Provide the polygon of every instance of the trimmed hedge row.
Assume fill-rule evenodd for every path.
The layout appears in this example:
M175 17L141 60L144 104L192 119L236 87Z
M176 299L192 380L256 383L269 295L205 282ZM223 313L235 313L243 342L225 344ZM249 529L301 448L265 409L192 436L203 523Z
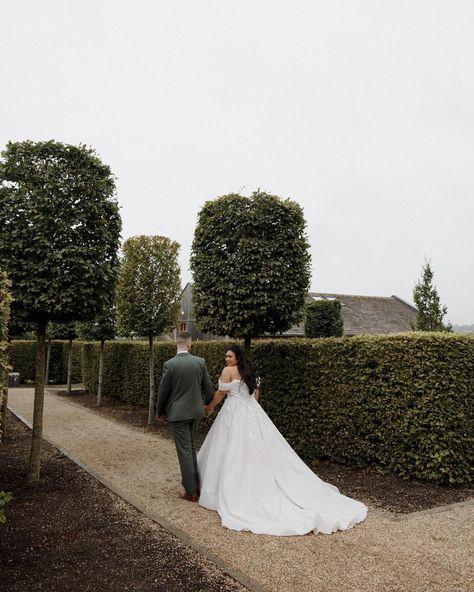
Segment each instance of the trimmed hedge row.
M35 358L36 342L27 340L13 340L10 344L9 352L10 362L13 372L20 372L20 381L24 383L30 382L34 382L35 374Z
M20 381L23 383L34 383L35 377L35 369L36 341L28 340L13 340L10 345L9 352L10 362L14 372L20 372ZM58 384L64 384L67 380L67 370L69 346L69 341L52 341L51 346L49 374L49 383ZM72 378L73 382L82 382L82 342L78 341L73 341L73 350Z
M262 381L262 404L276 425L299 454L307 460L320 457L357 466L372 465L396 474L441 483L471 483L474 479L474 337L441 333L408 333L388 336L363 336L344 338L255 341L251 355ZM104 394L133 404L148 405L148 370L147 343L134 341L106 342L104 356ZM99 344L74 342L74 380L80 380L80 356L81 350L83 382L90 391L96 392ZM192 352L206 359L212 380L216 385L229 341L194 342ZM15 341L11 344L11 361L23 380L34 380L34 362L35 342ZM50 381L66 382L68 342L53 342ZM157 385L160 381L163 362L175 354L174 343L155 343L155 367ZM203 424L211 425L212 417Z
M83 342L76 340L72 341L72 382L82 382L82 354ZM67 381L69 348L69 341L61 341L61 378L59 382L64 385Z
M298 453L307 460L319 457L357 466L374 465L385 471L439 483L463 484L474 481L474 337L441 333L409 333L389 336L365 336L319 339L273 340L254 341L251 356L262 381L262 404L281 432ZM148 387L146 342L116 342L106 343L104 358L105 371L103 393L132 403L147 405ZM224 362L224 355L229 342L194 342L192 352L206 359L212 380L216 383ZM98 344L84 343L83 348L83 380L88 390L97 391ZM173 343L155 343L156 382L160 380L163 362L176 353Z
M141 341L107 341L104 347L104 361L103 394L129 403L146 406L148 402L149 390L148 363L148 343ZM228 342L219 341L217 342L194 342L192 348L192 353L205 358L213 383L217 384L217 380L222 369L226 349ZM99 348L100 344L96 342L83 343L82 356L84 386L91 392L97 392L98 382ZM158 386L160 381L164 362L174 356L176 352L176 345L171 342L154 342L155 381Z
M288 344L263 344L258 353L258 366L264 377L263 386L266 397L266 409L280 430L302 456L308 458L314 455L357 466L371 464L398 475L442 483L468 483L474 481L474 338L441 334L409 334L392 336L367 336L311 340Z

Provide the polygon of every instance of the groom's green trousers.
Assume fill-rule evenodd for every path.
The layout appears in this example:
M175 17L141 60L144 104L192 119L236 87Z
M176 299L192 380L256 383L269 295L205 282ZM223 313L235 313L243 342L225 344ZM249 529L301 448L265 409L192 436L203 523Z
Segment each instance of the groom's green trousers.
M190 495L196 494L199 486L199 479L195 443L195 439L200 419L187 420L170 422L174 437L182 478L182 484L186 492Z

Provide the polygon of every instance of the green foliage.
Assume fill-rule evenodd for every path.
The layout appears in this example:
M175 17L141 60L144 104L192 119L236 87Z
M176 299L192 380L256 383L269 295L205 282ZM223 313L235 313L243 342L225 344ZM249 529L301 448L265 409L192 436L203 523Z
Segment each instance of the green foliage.
M36 328L34 324L30 322L21 321L21 317L19 317L19 310L15 310L11 316L10 321L8 327L9 339L27 339L34 340L36 336L35 330Z
M10 294L11 284L6 273L4 271L0 271L0 342L6 342L8 339L8 327L10 316L10 307L12 299Z
M0 490L0 524L6 524L5 508L6 504L12 500L14 496L10 493L6 492L2 490L1 492Z
M13 370L20 373L20 379L22 383L33 383L35 378L35 360L36 342L29 340L16 340L11 342L10 347L10 359ZM54 384L64 384L67 379L67 364L69 345L68 341L52 341L51 345L50 362L49 383ZM73 382L82 382L82 342L75 341L73 344L73 355L72 376Z
M0 164L0 267L10 274L14 299L13 310L18 310L21 322L35 322L37 338L36 374L32 429L32 442L28 471L28 482L39 481L42 438L42 416L43 412L46 327L50 320L61 322L91 319L101 313L113 299L117 267L121 222L115 194L115 183L109 167L104 165L92 150L84 146L77 147L54 142L27 142L7 143Z
M432 285L433 275L429 260L423 266L422 276L415 286L413 293L413 298L417 311L416 322L413 327L414 330L423 331L446 331L451 332L452 328L451 324L444 326L443 319L447 312L447 307L440 304L440 299L436 287Z
M357 466L374 465L385 471L435 482L456 484L473 482L474 474L474 338L439 333L425 334L414 333L391 336L360 336L349 338L334 338L277 343L268 342L255 349L256 364L262 374L262 385L269 414L298 453L309 459L314 455Z
M47 334L48 338L58 340L73 340L77 338L76 322L70 321L72 322L62 323L52 322L48 324L47 330Z
M3 159L0 163L0 266L10 274L14 299L13 308L24 312L24 320L43 324L50 320L64 321L93 318L106 307L113 298L121 223L117 202L114 196L115 184L110 168L102 163L93 150L84 146L72 146L53 142L25 142L9 143L2 153Z
M306 461L319 457L356 466L374 465L384 471L438 483L460 484L471 483L474 479L474 337L442 333L410 333L388 336L363 336L319 339L271 340L257 341L251 351L252 361L261 378L261 403L284 436ZM104 395L139 404L146 404L148 391L147 364L147 344L143 342L108 342L105 349ZM206 359L215 387L229 342L193 342L192 352ZM83 359L84 382L89 390L96 389L99 344L84 344ZM175 354L173 343L155 343L155 371L159 381L164 361Z
M249 197L231 194L206 202L200 212L192 246L191 267L194 279L193 298L198 326L207 333L249 338L266 333L274 334L285 331L301 319L304 307L304 302L310 279L310 259L305 231L305 221L301 207L296 202L257 191Z
M126 402L141 405L146 405L148 401L148 343L144 341L120 341L106 342L104 349L104 378L103 391L106 396L120 399ZM217 381L224 364L224 358L229 342L225 341L207 342L193 342L191 352L195 355L205 358L211 378L217 389ZM97 392L99 349L99 343L83 343L83 381L86 388L91 392ZM172 342L154 342L154 369L157 385L160 381L164 362L176 355L176 345Z
M13 340L10 345L10 361L13 372L20 372L20 382L25 383L34 382L35 374L35 360L36 342L29 340ZM53 362L53 348L52 346L51 359L51 372L55 365Z
M10 282L6 273L0 270L0 442L5 429L6 400L5 398L8 386L8 372L10 368L8 360L8 326L10 315L10 306L11 302L10 287ZM0 522L1 520L1 511L0 513Z
M80 339L95 341L110 340L114 339L117 333L115 305L109 306L107 310L93 321L83 322L78 322L76 325L77 332Z
M82 342L74 341L72 344L72 355L71 378L72 383L78 383L82 382ZM70 343L63 341L61 344L61 373L59 382L66 385L68 376L68 367L69 351Z
M342 336L343 332L343 322L341 312L341 303L337 300L319 300L310 302L306 305L305 336L313 338L321 337Z
M123 335L130 336L134 334L140 336L159 335L175 328L179 316L180 296L180 274L177 259L179 244L165 237L141 235L130 238L123 245L124 256L121 263L117 287L117 319L119 330Z
M117 398L129 403L145 405L149 400L149 379L148 368L149 358L148 343L141 341L127 341L122 340L106 342L104 348L103 394L108 397ZM98 386L99 343L83 343L83 382L88 391L96 393ZM154 371L158 381L161 377L163 362L175 355L177 346L171 342L155 342L153 346L154 350Z

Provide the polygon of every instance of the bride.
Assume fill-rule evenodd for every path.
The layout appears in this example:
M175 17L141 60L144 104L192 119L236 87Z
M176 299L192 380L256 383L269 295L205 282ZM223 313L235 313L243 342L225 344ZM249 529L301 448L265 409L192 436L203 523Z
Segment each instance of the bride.
M225 356L227 366L223 369L214 398L205 408L206 414L210 415L218 403L227 395L226 401L211 428L197 456L201 488L199 505L218 512L225 527L238 531L247 530L258 534L281 535L303 535L313 531L327 534L340 530L345 530L364 520L367 514L366 506L341 494L336 487L325 482L315 475L293 450L277 429L258 402L259 394L258 378L250 366L241 347L234 345L229 348Z

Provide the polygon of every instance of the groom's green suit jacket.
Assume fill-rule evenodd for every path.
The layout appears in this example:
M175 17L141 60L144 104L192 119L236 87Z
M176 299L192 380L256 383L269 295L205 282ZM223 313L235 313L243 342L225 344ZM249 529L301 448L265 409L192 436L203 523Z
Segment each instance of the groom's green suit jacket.
M204 359L188 353L180 353L164 363L162 379L159 386L156 409L156 416L165 415L168 421L180 421L205 418L204 405L212 401L212 386Z

